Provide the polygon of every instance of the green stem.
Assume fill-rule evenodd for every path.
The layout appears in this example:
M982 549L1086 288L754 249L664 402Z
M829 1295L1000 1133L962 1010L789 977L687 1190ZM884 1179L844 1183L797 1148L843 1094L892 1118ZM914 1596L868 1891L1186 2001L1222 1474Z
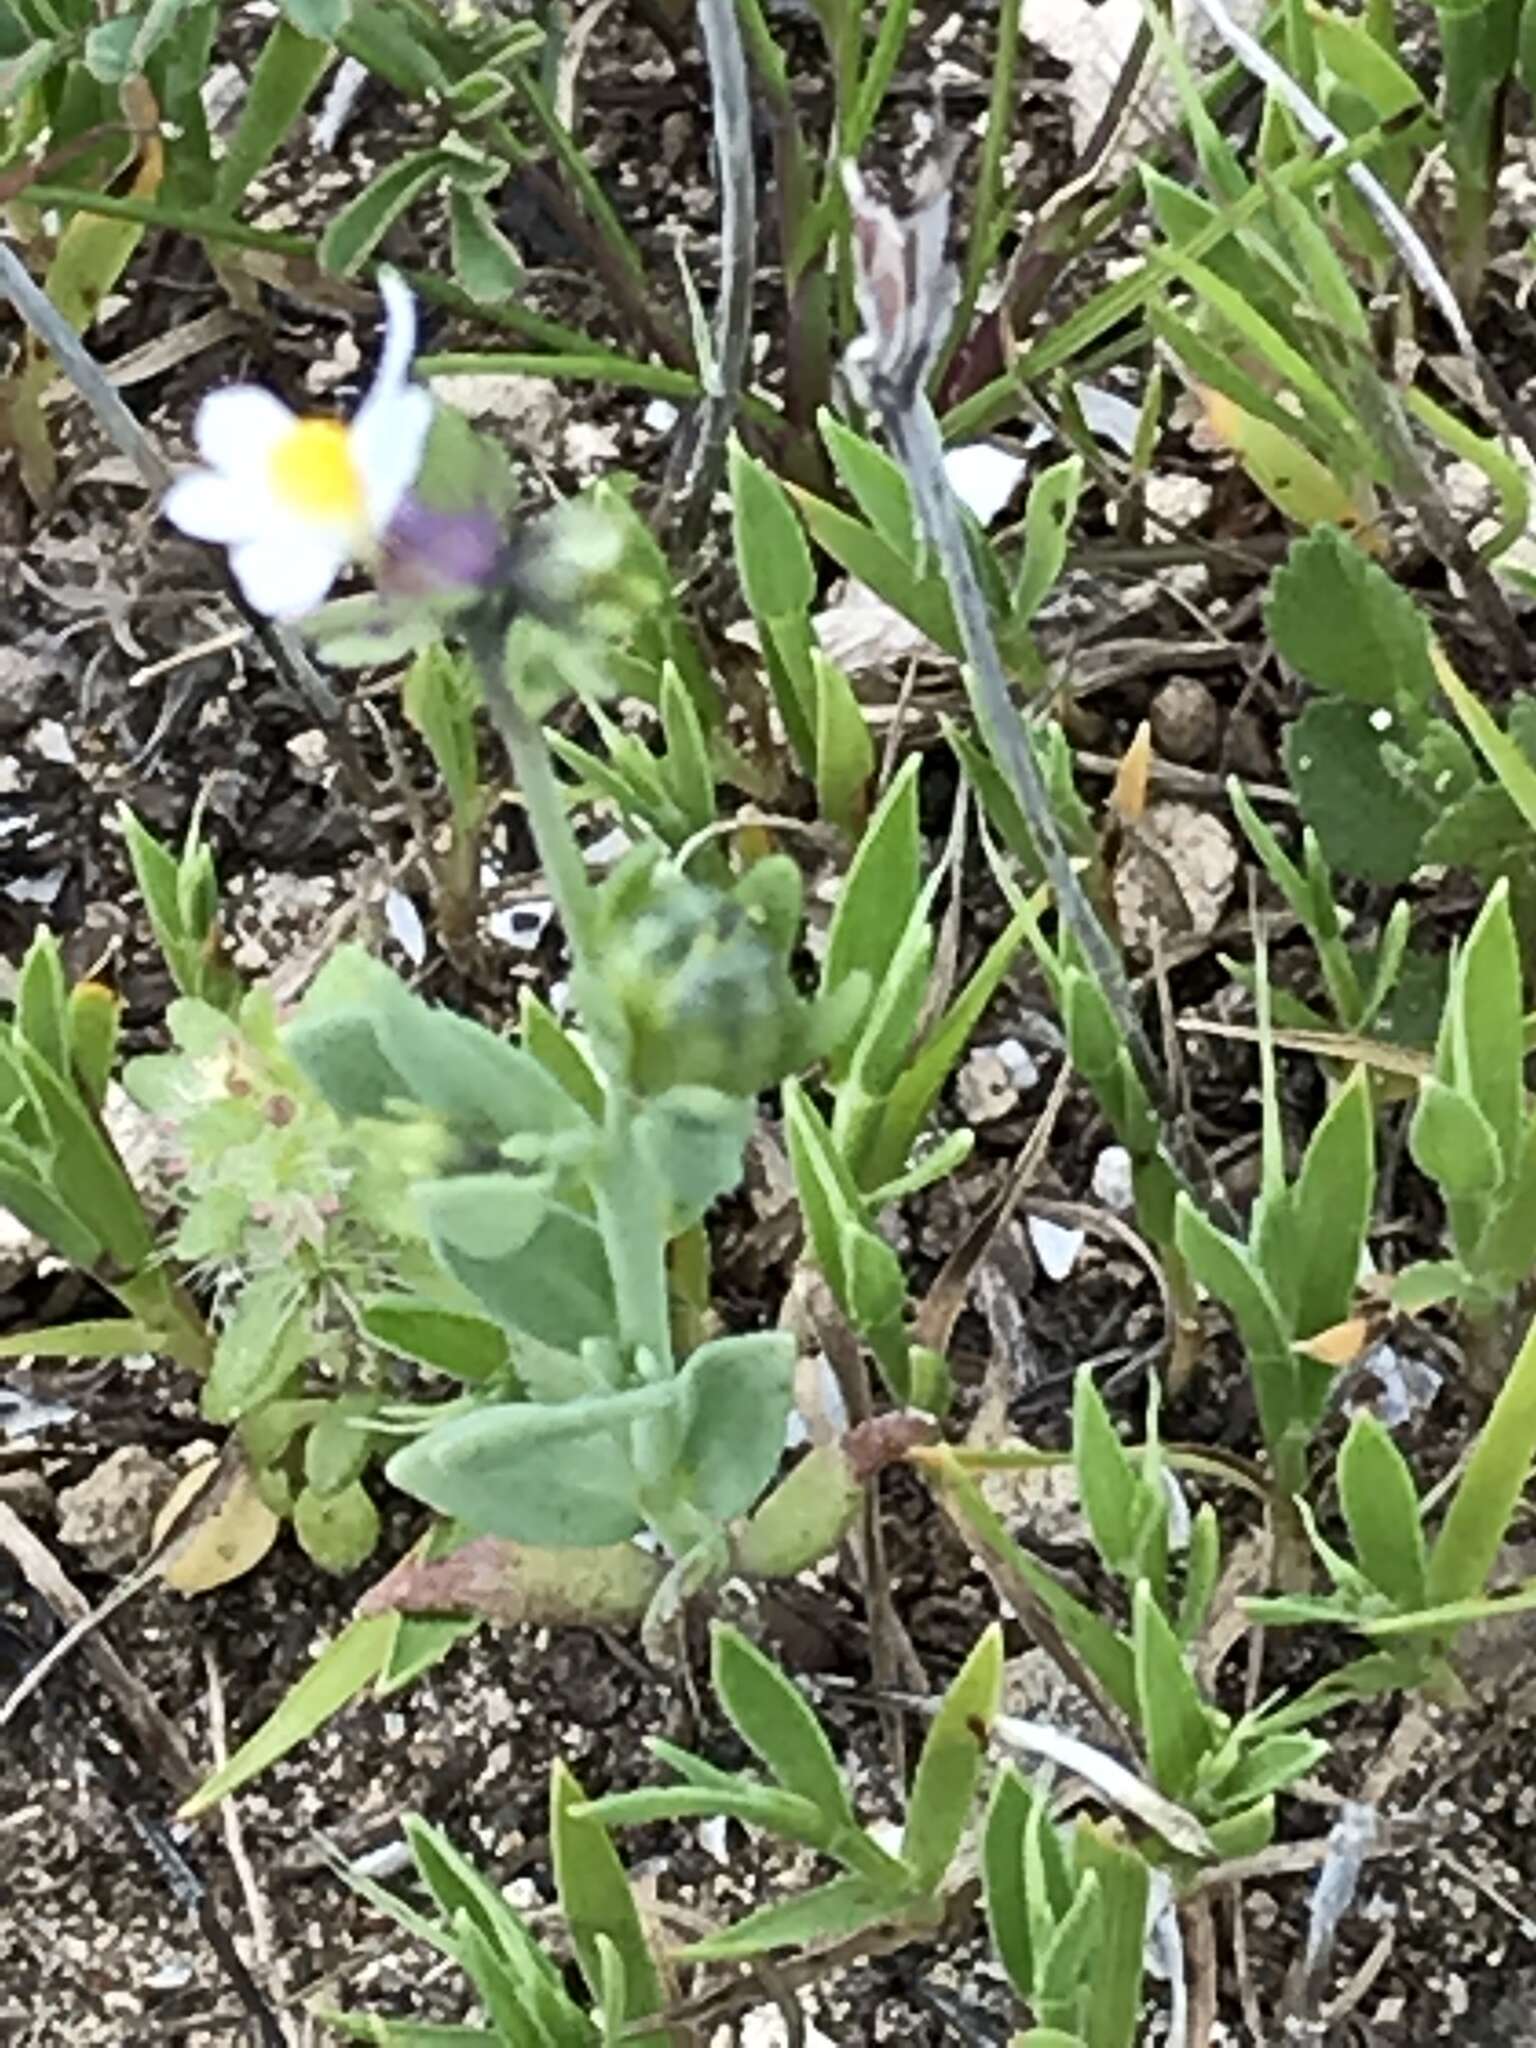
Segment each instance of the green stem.
M469 649L479 671L488 712L509 756L549 890L564 928L579 980L591 972L597 912L595 893L571 826L543 732L524 710L505 677L504 622L484 614L472 623L467 633Z
M1536 1458L1536 1325L1533 1321L1475 1444L1428 1561L1427 1602L1435 1607L1474 1598L1483 1590Z
M636 1144L636 1104L625 1074L611 1069L607 1074L604 1143L591 1186L616 1300L620 1338L631 1361L647 1379L661 1384L675 1375L667 1275L667 1221L657 1180ZM479 670L488 712L508 753L550 893L567 934L577 991L594 987L600 970L597 954L597 899L570 822L544 733L519 702L505 672L504 625L489 608L467 630L468 647ZM633 1425L630 1439L649 1517L676 1557L695 1547L700 1519L677 1494L680 1418L667 1408Z

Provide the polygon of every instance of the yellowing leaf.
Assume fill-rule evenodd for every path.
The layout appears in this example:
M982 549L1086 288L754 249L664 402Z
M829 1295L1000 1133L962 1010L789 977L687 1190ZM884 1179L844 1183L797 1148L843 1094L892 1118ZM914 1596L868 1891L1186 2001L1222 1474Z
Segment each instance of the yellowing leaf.
M1133 824L1140 820L1146 808L1150 768L1152 759L1152 739L1150 722L1142 721L1120 761L1110 799L1112 805L1122 818Z
M236 1469L227 1485L215 1487L223 1460L211 1457L188 1472L163 1506L154 1525L154 1540L157 1546L183 1517L188 1525L172 1543L159 1574L166 1585L188 1596L214 1589L248 1573L266 1556L276 1538L279 1521L258 1494L252 1474L243 1466ZM205 1489L211 1492L204 1512L199 1513L193 1505Z
M1354 1316L1292 1346L1296 1351L1326 1366L1340 1368L1350 1365L1367 1349L1378 1333L1379 1326L1366 1316Z
M1301 444L1269 422L1255 417L1222 393L1208 386L1198 386L1210 431L1234 453L1256 485L1286 517L1305 527L1327 523L1353 533L1370 554L1380 554L1384 544L1375 526L1376 507L1368 484L1360 483L1351 491Z

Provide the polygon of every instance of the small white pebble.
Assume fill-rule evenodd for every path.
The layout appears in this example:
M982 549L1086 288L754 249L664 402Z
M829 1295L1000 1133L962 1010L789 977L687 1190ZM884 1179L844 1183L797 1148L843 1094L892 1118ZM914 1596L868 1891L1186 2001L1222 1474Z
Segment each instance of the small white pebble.
M1095 1162L1092 1178L1092 1191L1096 1199L1109 1209L1122 1213L1130 1210L1135 1202L1131 1154L1123 1146L1113 1145L1103 1148Z
M49 762L59 765L74 766L78 762L76 753L65 727L57 720L45 719L38 722L31 735L32 750Z
M1063 1226L1043 1217L1028 1215L1025 1219L1031 1243L1045 1273L1053 1281L1060 1282L1069 1277L1076 1265L1086 1242L1086 1235L1082 1230Z
M386 923L392 936L414 966L420 967L424 962L427 948L426 935L420 915L410 897L399 888L391 888L387 893L384 906Z

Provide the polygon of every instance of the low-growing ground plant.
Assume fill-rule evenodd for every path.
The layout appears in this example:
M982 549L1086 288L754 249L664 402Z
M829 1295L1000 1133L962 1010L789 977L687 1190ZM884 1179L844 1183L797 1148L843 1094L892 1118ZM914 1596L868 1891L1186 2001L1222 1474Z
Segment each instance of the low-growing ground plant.
M0 402L28 493L45 505L59 478L51 386L63 366L146 477L166 466L78 343L156 229L193 237L248 315L275 260L349 291L376 277L387 317L378 370L348 421L300 415L257 385L213 391L161 510L184 535L220 546L246 611L334 667L400 669L379 730L453 996L347 942L295 985L237 972L202 804L176 845L123 805L121 840L176 997L125 1055L120 999L44 925L17 962L0 1031L0 1201L114 1311L0 1337L0 1356L169 1360L261 1500L320 1567L352 1573L406 1520L411 1542L258 1728L183 1803L191 1821L288 1755L360 1694L396 1695L481 1629L634 1629L694 1726L647 1742L665 1783L550 1781L554 1915L520 1910L426 1817L404 1823L418 1902L349 1867L349 1881L465 1978L463 2024L325 2008L350 2039L546 2048L682 2041L897 1949L989 1943L1017 2048L1136 2048L1164 2002L1169 2039L1193 2039L1185 1985L1218 1983L1210 1899L1266 1865L1355 1709L1386 1694L1465 1704L1472 1628L1536 1605L1508 1544L1536 1455L1535 1342L1536 1130L1526 1080L1536 927L1536 737L1518 617L1530 500L1519 419L1469 324L1490 263L1510 96L1536 45L1514 6L1442 12L1408 54L1393 10L1284 9L1257 39L1201 0L1234 66L1202 79L1160 15L1137 38L1080 176L1026 224L1008 202L1021 10L1004 5L974 190L941 133L888 185L859 163L913 44L911 7L791 17L700 0L721 207L712 319L686 266L677 292L579 138L580 25L396 0L289 0L257 25L248 92L221 141L204 104L220 9L159 3L114 15L0 0L0 174L30 337ZM1178 1019L1163 945L1137 950L1117 887L1159 774L1143 727L1106 763L1081 746L1061 628L1093 547L1139 566L1155 466L1225 460L1220 536L1174 534L1202 569L1268 578L1246 683L1272 682L1285 787L1195 768L1181 787L1233 815L1256 866L1199 986L1245 1017ZM982 1366L958 1332L970 1285L1039 1173L1058 1118L1117 1147L1130 1178L1111 1228L1160 1297L1161 1335L1120 1382L1095 1367L1080 1319L1044 1442L1021 1441L999 1289ZM507 451L430 393L435 375L606 382L697 406L660 491L615 474L538 510ZM340 72L389 92L402 146L302 235L252 224L241 208ZM1032 1006L1065 1071L999 1192L961 1184L977 1149L954 1079L1002 1007ZM903 1633L886 1557L888 1484L909 1489L992 1589L936 1684ZM751 1907L687 1929L625 1874L619 1831L708 1822L748 1828L764 1855ZM780 1592L838 1559L865 1602L872 1686L831 1704L776 1638ZM514 813L569 972L513 1004L483 948L488 853ZM1395 1324L1465 1361L1465 1458L1389 1428L1357 1369ZM833 574L921 633L944 693L882 706L817 631ZM511 186L602 288L613 339L541 315L504 224ZM1032 415L1050 440L1000 532L960 500L951 444ZM1152 52L1174 84L1180 131L1090 211L1099 160ZM1179 1023L1257 1042L1246 1084L1256 1170L1243 1185ZM742 1291L715 1265L748 1203L749 1161L774 1184L785 1286ZM518 337L523 352L415 353L418 298ZM1075 1698L1072 1716L1010 1710L1011 1653L1027 1642ZM1361 1874L1336 1833L1320 1844L1309 1948ZM1042 1472L1073 1490L1075 1572L1027 1505ZM1028 329L1030 297L1072 260L1093 265L1071 314ZM754 103L772 170L773 288L759 275ZM833 1734L867 1706L888 1738L888 1785ZM1143 372L1129 435L1087 426L1126 364ZM963 1244L905 1228L949 1181ZM124 1094L159 1136L153 1171L129 1170ZM441 229L442 262L407 279L384 257ZM1470 532L1447 509L1453 463L1491 507ZM813 110L790 65L802 28L830 86ZM1109 265L1099 241L1134 206L1148 231ZM687 1696L707 1626L716 1721ZM1271 903L1301 939L1276 986ZM594 858L588 812L620 825L618 858ZM736 615L732 649L704 596L717 572ZM1294 1651L1278 1689L1263 1656L1271 1629ZM675 47L684 25L660 5L647 31Z

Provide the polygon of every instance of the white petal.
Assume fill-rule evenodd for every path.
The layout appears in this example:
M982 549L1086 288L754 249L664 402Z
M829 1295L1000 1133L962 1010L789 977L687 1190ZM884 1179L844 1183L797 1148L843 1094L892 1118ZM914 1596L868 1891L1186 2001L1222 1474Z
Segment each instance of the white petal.
M353 421L350 432L353 459L362 481L369 528L380 537L418 474L432 420L433 400L425 388L407 385L386 394L377 384Z
M260 530L264 508L259 494L212 470L196 469L179 476L165 493L160 506L161 514L182 532L195 539L226 544L244 540Z
M386 320L384 341L372 388L364 405L376 394L383 397L405 385L416 346L416 310L414 297L396 271L387 267L379 272L379 285L385 308Z
M296 619L316 609L323 602L346 559L345 550L329 535L300 527L279 535L269 535L233 546L230 552L230 566L247 600L258 611L278 619Z
M295 415L278 397L260 386L235 385L216 391L203 400L198 412L194 432L199 452L211 467L232 476L247 476L266 467L275 444L295 425Z

